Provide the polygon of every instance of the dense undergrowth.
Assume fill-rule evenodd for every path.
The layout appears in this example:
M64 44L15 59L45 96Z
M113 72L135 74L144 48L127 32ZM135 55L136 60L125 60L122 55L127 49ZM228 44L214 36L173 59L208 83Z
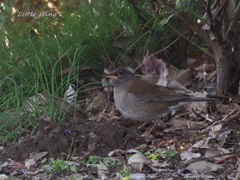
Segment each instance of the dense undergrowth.
M138 1L139 11L131 4L126 1L117 0L115 1L108 0L103 2L99 1L93 2L83 1L77 3L73 1L68 2L62 1L57 2L53 1L30 1L19 5L16 1L1 2L0 30L1 32L0 57L1 68L0 75L0 107L2 112L0 116L0 136L2 142L20 132L18 130L24 127L36 127L38 122L39 112L32 112L24 113L24 104L30 97L46 91L55 96L63 97L64 93L71 82L80 82L83 75L81 69L87 66L98 70L97 73L102 72L107 60L119 65L124 59L128 58L127 63L131 65L135 63L131 58L134 56L142 57L147 51L154 52L160 51L165 56L165 60L175 62L180 58L179 53L174 56L170 46L172 41L177 38L167 25L165 26L167 22L173 21L172 26L182 26L174 18L174 13L171 14L163 12L161 16L156 15L150 3L143 1ZM53 13L43 17L23 17L18 14L27 12L40 13L46 12ZM35 107L38 109L44 109L44 112L51 117L55 116L52 104L46 107ZM115 41L125 37L130 43L123 43ZM78 86L76 90L82 87ZM100 77L99 74L95 77Z
M118 61L121 55L116 51L119 50L108 43L116 38L115 31L119 29L122 35L133 35L139 28L140 24L133 10L129 4L118 1L107 1L103 4L99 2L79 5L62 4L62 7L49 8L47 2L39 8L17 10L17 3L11 2L6 2L1 4L1 28L0 61L1 65L0 96L0 105L2 112L0 116L1 141L14 137L21 128L31 126L35 127L37 123L38 115L34 112L23 115L23 106L29 97L37 94L43 91L47 91L54 95L62 97L68 87L70 82L79 82L81 77L81 67L89 66L98 69L100 73L104 66L104 57L113 61ZM23 17L19 17L18 13L29 12L27 11L40 13L42 12L57 13L56 17L50 16L33 18L29 20ZM53 110L51 106L38 108L45 108L45 112L54 115ZM130 49L124 49L125 53ZM107 4L109 8L104 8Z

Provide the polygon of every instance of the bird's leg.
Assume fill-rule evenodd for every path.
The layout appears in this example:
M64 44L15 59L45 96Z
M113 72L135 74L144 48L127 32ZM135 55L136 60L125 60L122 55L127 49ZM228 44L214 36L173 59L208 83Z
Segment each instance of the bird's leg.
M148 132L150 135L152 132L158 124L156 121L150 126L149 126L145 132Z
M144 128L144 126L145 128L148 123L148 121L145 122L138 127L139 130L140 128L140 130Z
M155 128L160 129L165 129L166 125L165 122L169 121L170 117L171 119L171 115L172 114L168 113L166 114L157 120L153 121L148 121L144 122L141 126L138 127L138 129L142 129L150 122L152 123L150 124L142 135L142 137L149 137L153 136L150 134L155 130L157 129Z
M151 120L152 123L141 136L147 138L151 138L153 136L152 133L154 130L163 129L164 129L166 125L165 124L164 122L160 121L156 121L152 122ZM141 126L148 124L146 123L148 122L146 122L142 125Z

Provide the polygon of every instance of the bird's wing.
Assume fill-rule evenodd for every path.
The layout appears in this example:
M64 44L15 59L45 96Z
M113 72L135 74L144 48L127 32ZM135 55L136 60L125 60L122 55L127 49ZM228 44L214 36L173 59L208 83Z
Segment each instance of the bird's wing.
M153 84L139 78L135 77L130 85L128 86L127 93L131 94L131 96L134 96L136 100L141 102L144 103L153 103L166 102L170 102L183 101L189 98L191 98L187 95L178 93L166 87Z

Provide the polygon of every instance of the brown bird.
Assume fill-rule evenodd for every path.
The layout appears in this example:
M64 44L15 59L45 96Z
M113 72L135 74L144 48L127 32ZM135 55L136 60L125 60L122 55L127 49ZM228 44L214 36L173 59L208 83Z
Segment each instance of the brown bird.
M110 75L106 75L105 78L113 79L114 89L114 100L117 107L123 115L128 118L145 121L160 120L168 115L171 111L176 109L186 104L196 101L213 101L213 98L199 98L175 92L175 91L166 87L161 86L153 84L141 78L141 76L135 75L127 69L123 67L120 67L113 71Z

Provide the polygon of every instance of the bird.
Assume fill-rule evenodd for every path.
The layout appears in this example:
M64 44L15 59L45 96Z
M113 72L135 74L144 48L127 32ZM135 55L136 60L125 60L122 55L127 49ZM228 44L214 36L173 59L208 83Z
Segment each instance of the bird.
M111 73L104 76L108 79L111 79L114 86L113 93L115 104L118 109L124 117L137 120L143 121L164 120L169 115L172 110L175 110L182 106L192 102L203 101L214 101L214 98L206 98L196 97L181 93L167 87L157 85L150 82L140 76L135 74L125 67L119 67L111 72Z

